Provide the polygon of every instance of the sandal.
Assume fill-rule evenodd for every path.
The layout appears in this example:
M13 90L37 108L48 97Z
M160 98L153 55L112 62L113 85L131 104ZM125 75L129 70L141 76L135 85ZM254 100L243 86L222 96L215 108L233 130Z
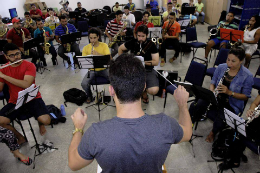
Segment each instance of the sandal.
M169 59L170 64L171 63L177 59L178 58L173 57Z
M93 97L87 97L86 103L89 104L92 102L93 102Z
M19 161L28 166L32 164L32 159L28 157L26 160L20 160L22 159L18 158Z

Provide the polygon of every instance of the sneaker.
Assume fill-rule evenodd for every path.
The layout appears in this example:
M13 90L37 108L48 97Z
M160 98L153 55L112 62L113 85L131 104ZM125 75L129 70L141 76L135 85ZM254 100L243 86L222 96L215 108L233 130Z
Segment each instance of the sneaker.
M52 61L53 65L57 65L57 64L56 61L57 63L57 58L52 58Z
M160 65L162 68L165 64L165 62L162 58Z

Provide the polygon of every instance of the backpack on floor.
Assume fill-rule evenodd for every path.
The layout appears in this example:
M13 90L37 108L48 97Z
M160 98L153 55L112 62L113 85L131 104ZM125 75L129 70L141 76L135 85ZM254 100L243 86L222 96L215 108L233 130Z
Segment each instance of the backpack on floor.
M85 102L87 98L85 92L76 88L72 88L68 90L63 93L64 98L65 100L64 104L67 108L66 102L71 102L77 104L79 106L80 106Z
M55 106L51 104L52 105L46 105L46 107L48 111L51 118L51 124L58 124L60 122L64 123L66 122L66 118L62 115L61 110Z

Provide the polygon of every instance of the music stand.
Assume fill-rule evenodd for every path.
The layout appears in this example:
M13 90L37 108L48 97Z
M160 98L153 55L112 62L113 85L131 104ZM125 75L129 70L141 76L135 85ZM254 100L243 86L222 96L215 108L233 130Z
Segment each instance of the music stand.
M7 40L0 40L0 52L3 51L3 47L8 43Z
M108 106L115 107L115 106L100 102L98 96L97 82L97 78L95 69L98 68L108 68L110 59L110 55L97 56L95 55L90 55L86 56L76 56L77 59L79 63L79 69L93 69L94 73L94 77L96 90L97 103L95 103L86 107L86 109L90 107L93 107L97 110L99 114L99 121L100 119L100 112ZM100 109L100 104L102 104L106 105L104 108ZM98 108L96 108L93 106L97 105Z
M220 35L221 39L225 40L229 40L231 43L232 41L235 42L239 41L243 43L244 41L244 31L235 30L231 29L220 28Z
M163 17L159 16L149 16L149 20L148 18L149 22L150 22L154 24L154 26L156 26L160 27L161 25L161 18Z
M196 13L195 12L196 7L188 7L182 6L181 10L181 14L184 15L188 15Z

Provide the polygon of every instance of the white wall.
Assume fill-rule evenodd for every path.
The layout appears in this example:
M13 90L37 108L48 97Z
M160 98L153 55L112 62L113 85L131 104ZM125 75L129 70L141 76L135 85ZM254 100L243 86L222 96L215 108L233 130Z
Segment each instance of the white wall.
M116 3L114 2L119 2L119 4L127 4L128 2L128 0L69 0L69 6L74 10L77 6L77 2L81 2L83 7L89 10L97 8L102 8L106 5L110 6L111 7ZM23 17L24 12L24 4L26 0L0 0L0 2L4 1L4 3L1 3L0 11L0 15L1 15L4 17L10 17L10 15L8 9L12 8L16 8L19 17ZM59 9L61 8L61 5L59 5L60 0L41 0L41 2L45 2L48 8L49 7L55 7ZM139 0L133 0L133 4L134 2L136 4L136 8L144 8L144 6L143 1Z

